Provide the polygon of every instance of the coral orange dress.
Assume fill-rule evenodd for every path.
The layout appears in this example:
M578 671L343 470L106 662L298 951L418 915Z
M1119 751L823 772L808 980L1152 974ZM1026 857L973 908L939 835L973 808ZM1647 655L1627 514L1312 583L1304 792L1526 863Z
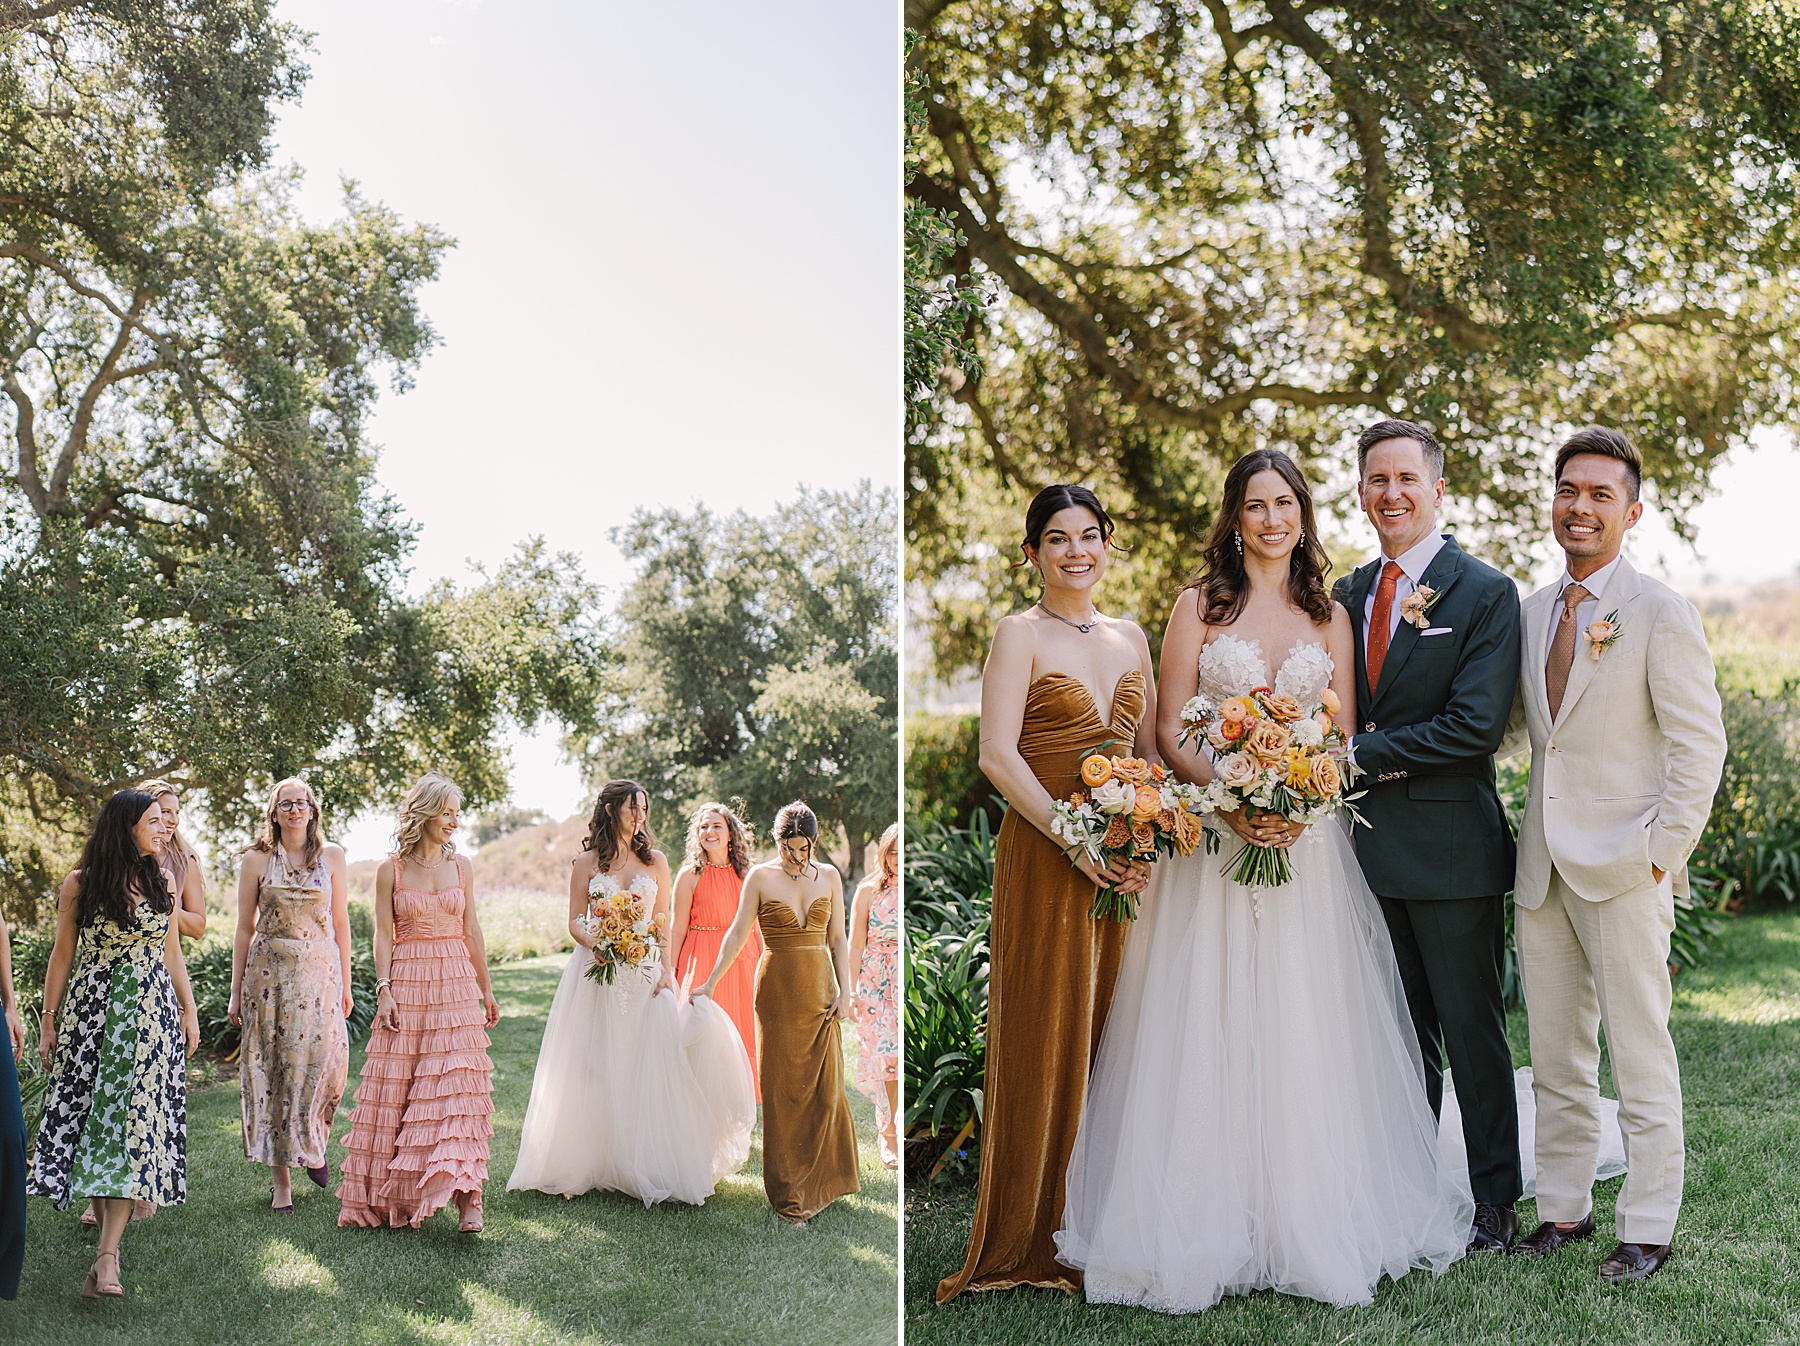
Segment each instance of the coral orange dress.
M704 864L690 903L687 931L676 957L676 982L695 987L705 982L716 965L725 934L735 917L743 882L732 867ZM759 929L753 928L748 943L714 990L713 1001L728 1014L739 1035L750 1062L756 1101L761 1103L759 1054L755 1007L756 977L764 947Z
M463 882L432 892L402 886L402 860L395 855L394 934L389 975L400 1026L395 1030L376 1020L359 1084L338 1197L342 1203L339 1225L417 1227L460 1192L480 1192L486 1180L492 1115L489 1045L479 984L463 937L465 894ZM463 858L453 856L461 879Z

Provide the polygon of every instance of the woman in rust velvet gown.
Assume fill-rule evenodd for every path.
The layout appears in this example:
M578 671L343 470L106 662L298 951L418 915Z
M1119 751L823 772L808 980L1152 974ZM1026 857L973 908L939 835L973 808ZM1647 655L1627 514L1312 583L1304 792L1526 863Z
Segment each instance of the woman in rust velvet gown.
M710 997L757 925L767 948L755 998L762 1041L762 1169L766 1194L777 1215L799 1227L837 1198L859 1190L858 1157L853 1121L845 1092L840 1023L849 1015L851 979L841 876L834 867L816 859L817 818L804 803L792 803L780 809L772 829L779 857L752 868L744 883L742 900L710 978L693 995Z
M1042 597L1031 608L1000 621L983 675L979 766L1010 805L998 836L992 906L990 983L978 1198L964 1267L938 1285L940 1304L965 1291L1029 1285L1079 1289L1079 1274L1057 1262L1053 1237L1063 1214L1065 1176L1088 1082L1120 964L1127 925L1088 916L1099 882L1141 892L1150 871L1141 863L1100 872L1084 857L1072 864L1049 832L1051 803L1079 788L1079 761L1104 743L1154 761L1154 675L1147 640L1134 622L1104 617L1094 608L1093 591L1104 572L1114 525L1096 497L1086 487L1059 485L1041 491L1028 509L1022 551L1043 579Z
M726 934L738 910L744 879L752 865L747 829L734 809L711 801L698 807L690 820L684 860L674 884L669 947L675 951L675 980L686 987L704 983L716 964ZM756 976L763 952L761 937L752 929L748 948L717 986L713 999L735 1025L749 1061L755 1100L761 1102L758 1042L755 1010Z

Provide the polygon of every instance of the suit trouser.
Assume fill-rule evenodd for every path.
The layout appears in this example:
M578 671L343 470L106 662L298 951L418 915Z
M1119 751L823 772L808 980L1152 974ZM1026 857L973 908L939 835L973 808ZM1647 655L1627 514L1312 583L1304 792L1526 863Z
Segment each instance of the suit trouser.
M1499 895L1481 898L1426 900L1380 898L1424 1064L1428 1099L1435 1115L1440 1111L1444 1057L1454 1072L1473 1196L1478 1202L1510 1207L1522 1193L1517 1103L1502 991L1505 920L1504 898Z
M1535 910L1516 910L1515 932L1528 1013L1536 1102L1537 1205L1541 1219L1572 1223L1590 1213L1601 1128L1598 1078L1600 1025L1604 1025L1619 1106L1628 1171L1615 1209L1615 1230L1620 1242L1668 1244L1675 1231L1684 1180L1684 1133L1679 1068L1668 1026L1672 995L1667 963L1675 917L1670 877L1600 902L1582 900L1553 868L1544 902Z

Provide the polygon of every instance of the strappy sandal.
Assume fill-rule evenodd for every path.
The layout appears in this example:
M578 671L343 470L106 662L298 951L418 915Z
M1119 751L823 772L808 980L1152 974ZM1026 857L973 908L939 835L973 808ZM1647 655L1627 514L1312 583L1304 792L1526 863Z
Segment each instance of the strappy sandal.
M137 1222L151 1218L156 1212L157 1208L154 1203L142 1198L135 1200L130 1222Z
M271 1204L270 1209L271 1213L279 1215L292 1214L294 1210L291 1193L289 1203L282 1206L273 1206L274 1188L272 1185L269 1190Z
M84 1226L92 1228L98 1227L99 1220L94 1208L92 1200L82 1212L79 1218L79 1223Z
M83 1284L81 1292L85 1298L108 1297L123 1297L124 1290L119 1278L119 1256L117 1252L102 1251L97 1255ZM98 1274L102 1259L112 1258L113 1274L111 1280L102 1280Z
M459 1203L459 1218L458 1231L465 1233L481 1233L483 1228L482 1194L478 1191L469 1194L466 1203Z

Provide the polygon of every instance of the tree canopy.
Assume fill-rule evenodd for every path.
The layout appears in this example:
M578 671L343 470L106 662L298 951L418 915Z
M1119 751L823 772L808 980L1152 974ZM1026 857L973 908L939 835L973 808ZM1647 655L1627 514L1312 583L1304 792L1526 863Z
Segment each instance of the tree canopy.
M982 368L941 385L937 416L916 416L909 432L907 540L943 670L968 664L1020 592L993 552L1010 552L1025 498L1051 480L1088 480L1115 509L1136 552L1114 601L1158 619L1209 522L1223 468L1253 446L1289 447L1341 499L1353 430L1387 413L1430 422L1449 447L1449 481L1463 535L1507 563L1541 520L1545 451L1566 427L1592 420L1622 428L1644 450L1647 480L1679 530L1721 456L1757 425L1793 425L1796 309L1796 161L1800 156L1800 11L1772 0L1515 0L1474 6L1441 0L1210 0L1191 6L1123 0L907 0L930 129L908 198L943 213L964 238L944 266L999 283L1006 298L968 326Z
M616 604L617 691L585 753L595 779L626 777L640 782L657 805L664 837L698 801L741 797L765 841L775 810L795 798L807 800L824 825L842 827L856 869L864 847L895 819L898 715L896 505L892 492L864 485L850 492L806 491L767 517L641 510L613 539L639 572Z
M407 223L346 185L342 218L321 226L299 217L290 176L266 168L275 106L300 90L302 36L256 0L120 0L29 4L0 2L0 424L9 451L0 485L0 598L9 616L0 644L0 897L22 915L53 885L94 802L144 775L164 775L201 794L214 829L242 834L272 779L305 770L335 809L354 810L384 798L426 767L454 775L477 808L505 797L500 730L554 716L575 732L591 727L605 657L594 614L598 597L570 560L526 542L510 563L463 593L443 583L414 598L404 590L413 529L377 484L364 426L384 385L403 390L436 337L418 302L452 241L437 228Z

